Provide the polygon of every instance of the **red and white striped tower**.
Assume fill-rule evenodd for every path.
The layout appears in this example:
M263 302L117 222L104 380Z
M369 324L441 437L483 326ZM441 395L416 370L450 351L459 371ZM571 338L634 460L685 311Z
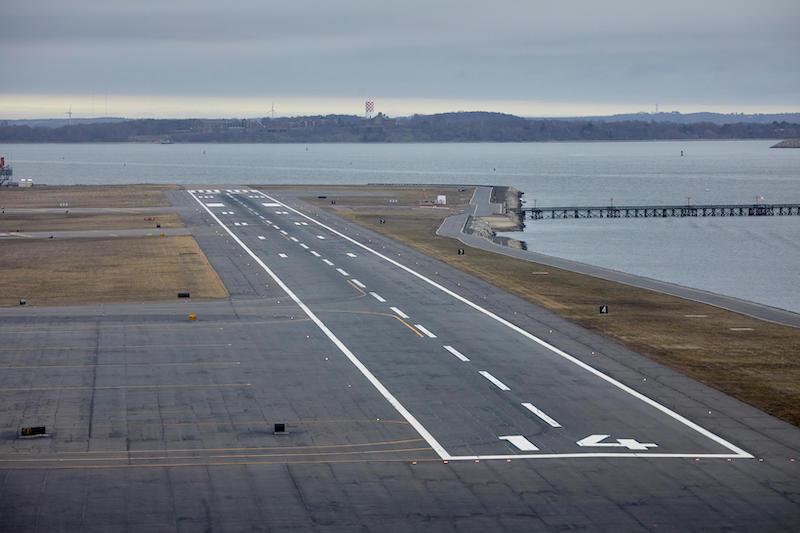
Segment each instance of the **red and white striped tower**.
M374 117L375 112L375 108L374 101L372 100L367 100L365 103L365 118L369 119Z

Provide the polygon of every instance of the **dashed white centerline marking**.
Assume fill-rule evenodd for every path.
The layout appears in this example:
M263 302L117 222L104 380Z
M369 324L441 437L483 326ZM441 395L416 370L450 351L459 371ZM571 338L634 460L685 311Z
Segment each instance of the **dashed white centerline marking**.
M419 324L416 324L413 326L430 338L436 338L436 335L435 335L423 326Z
M260 235L259 234L258 239L263 240L267 239L266 238L265 236Z
M334 266L334 263L327 259L323 259L323 262L328 265L330 266Z
M444 345L443 348L459 359L464 362L468 362L471 360L468 358L462 354L457 350L451 346L448 345Z
M555 428L563 427L558 422L536 407L529 403L522 403L522 407L523 406L551 426Z
M325 240L325 237L321 235L317 235L316 237L321 240Z
M378 294L374 292L373 292L368 293L375 298L378 301L385 304L386 300Z
M280 230L279 226L273 224L272 227L277 230Z
M242 222L241 224L242 226L246 226L249 224L246 222Z
M397 307L390 307L391 310L395 313L402 318L406 319L411 318Z
M363 289L367 288L366 287L365 285L358 280L353 278L351 280L354 284ZM408 318L407 316L404 318Z
M280 230L280 233L284 235L288 235L287 231L283 230Z
M357 255L353 253L349 252L346 255L349 257L353 258L357 257Z
M220 207L225 207L225 204L221 203L207 203L206 205L209 207L217 208Z
M242 225L238 222L234 222L234 226L239 226Z
M278 256L282 258L287 258L287 255L284 253L279 253Z
M479 374L491 382L500 389L506 391L512 390L510 388L487 371L479 371Z
M336 268L337 272L338 272L344 276L349 276L349 273L340 268Z
M306 226L308 226L308 223L306 222L301 222L301 225Z
M289 237L290 240L294 242L299 242L297 238L293 237Z
M316 257L320 257L320 254L315 251L311 250L310 253Z
M294 225L300 226L302 224L299 222L294 222Z
M299 243L300 246L305 249L309 249L309 248L306 244L302 243Z
M529 441L523 436L519 435L509 435L507 436L500 436L499 439L501 440L505 440L509 442L520 450L523 451L537 451L540 449Z

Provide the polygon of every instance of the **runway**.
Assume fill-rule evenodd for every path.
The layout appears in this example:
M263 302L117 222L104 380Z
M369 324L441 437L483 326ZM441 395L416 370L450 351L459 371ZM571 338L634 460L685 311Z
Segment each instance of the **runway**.
M266 529L405 531L415 529L458 531L562 529L671 530L746 528L794 529L800 524L798 471L800 430L649 361L605 339L387 239L312 208L290 194L242 188L173 191L168 194L231 293L230 301L0 310L0 407L0 529L45 530L64 520L76 527L93 517L94 524L162 530L239 529L259 524ZM16 427L38 419L53 427L51 439L22 441L12 437ZM69 495L83 510L79 512L55 497ZM274 434L273 424L287 422L289 434Z

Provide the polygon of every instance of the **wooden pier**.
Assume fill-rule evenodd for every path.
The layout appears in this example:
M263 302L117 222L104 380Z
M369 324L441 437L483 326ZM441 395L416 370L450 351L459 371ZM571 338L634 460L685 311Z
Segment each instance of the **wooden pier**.
M523 215L532 220L553 219L627 218L706 217L778 216L800 216L800 204L760 204L663 205L657 206L587 206L565 207L524 207L519 210Z

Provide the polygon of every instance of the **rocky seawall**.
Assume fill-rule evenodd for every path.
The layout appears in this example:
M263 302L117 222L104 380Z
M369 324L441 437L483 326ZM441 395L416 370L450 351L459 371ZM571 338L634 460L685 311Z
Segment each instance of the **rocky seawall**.
M793 139L787 139L780 142L770 147L772 148L800 148L800 138L795 138Z
M525 242L510 238L497 236L497 232L520 231L524 228L523 216L520 210L522 192L512 187L493 187L491 202L502 206L501 212L489 216L469 217L465 229L467 233L482 237L502 245L520 249L526 249Z

